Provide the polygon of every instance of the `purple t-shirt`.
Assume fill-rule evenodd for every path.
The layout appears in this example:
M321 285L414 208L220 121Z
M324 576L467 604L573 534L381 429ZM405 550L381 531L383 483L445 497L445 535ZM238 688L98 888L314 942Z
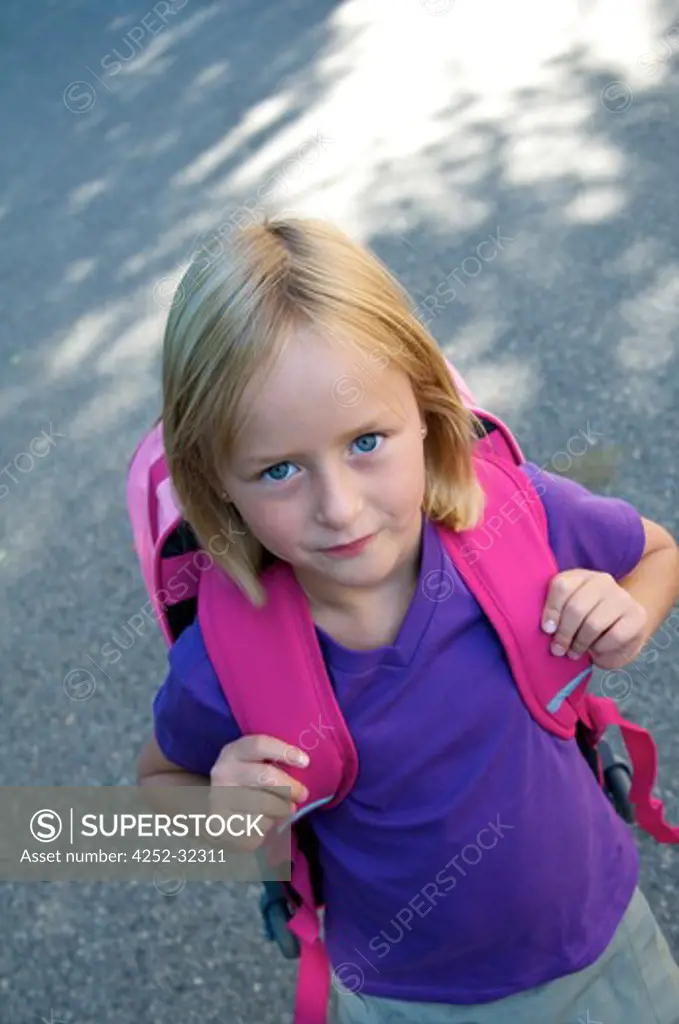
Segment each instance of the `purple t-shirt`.
M453 578L453 593L444 600L418 586L394 644L375 651L351 651L317 628L325 662L358 753L359 771L354 789L335 810L313 814L324 878L326 944L340 980L369 994L399 999L460 1004L490 1002L586 967L604 951L626 910L638 880L638 855L632 833L608 802L575 742L556 738L535 723L520 697L497 634L449 560L432 523L423 518L421 581L440 570ZM223 745L240 736L209 660L196 622L184 632L170 653L170 673L154 700L156 737L166 757L190 771L208 775ZM522 467L534 480L540 472L551 542L560 570L579 567L608 572L619 580L634 568L643 553L644 531L639 513L624 500L597 496L572 481L545 473L529 462Z

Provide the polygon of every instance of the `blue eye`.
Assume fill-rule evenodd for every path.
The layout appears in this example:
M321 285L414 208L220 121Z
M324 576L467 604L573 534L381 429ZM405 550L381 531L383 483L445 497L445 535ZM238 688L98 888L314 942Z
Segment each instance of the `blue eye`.
M292 478L289 476L273 475L279 470L284 467L290 467L294 465L291 462L283 461L265 470L260 474L260 478L266 478L269 473L268 479L274 482L285 482ZM385 435L378 433L367 433L356 438L353 444L360 444L367 439L383 438ZM369 454L376 450L376 446L359 448L362 454ZM368 439L368 445L373 443Z
M292 463L288 462L282 462L275 465L264 471L261 475L263 478L267 474L272 473L282 467L288 466L292 466ZM288 477L282 476L272 478L277 482L283 482L290 478Z
M376 433L369 433L360 436L354 443L358 444L362 441L366 439L374 438L383 437L384 435ZM375 446L367 449L365 448L359 449L364 453L369 453L376 450Z

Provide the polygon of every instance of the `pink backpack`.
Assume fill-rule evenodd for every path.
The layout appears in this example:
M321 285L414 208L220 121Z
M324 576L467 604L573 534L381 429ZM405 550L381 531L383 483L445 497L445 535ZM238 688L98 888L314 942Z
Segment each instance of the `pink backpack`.
M166 642L172 646L182 629L197 616L207 652L242 734L268 733L299 747L316 724L323 723L322 739L314 748L309 767L298 771L286 765L286 772L301 779L310 792L304 810L319 804L332 809L351 791L357 772L357 755L327 675L306 599L288 563L274 562L262 575L269 599L265 608L254 608L206 551L201 550L179 510L168 475L160 423L141 441L130 463L127 488L128 506L143 576ZM559 570L549 544L546 517L538 493L519 466L525 458L506 424L477 405L464 382L451 365L451 373L466 405L482 420L487 433L475 443L474 466L488 498L483 521L477 528L457 533L439 526L440 537L449 557L498 633L520 692L536 722L562 739L577 739L603 785L602 764L596 753L608 725L619 726L634 769L629 797L637 824L660 842L679 843L679 829L666 823L662 803L652 796L657 767L656 747L649 732L623 719L613 701L586 693L593 666L587 654L577 661L555 658L550 651L551 638L539 628L549 583ZM332 973L320 932L321 897L314 884L312 859L303 840L305 828L292 828L292 874L286 889L288 929L301 953L294 1024L325 1024ZM521 501L522 513L494 543L492 558L479 554L487 544L486 529L502 522L502 506ZM179 596L170 594L173 580L190 563L194 582Z

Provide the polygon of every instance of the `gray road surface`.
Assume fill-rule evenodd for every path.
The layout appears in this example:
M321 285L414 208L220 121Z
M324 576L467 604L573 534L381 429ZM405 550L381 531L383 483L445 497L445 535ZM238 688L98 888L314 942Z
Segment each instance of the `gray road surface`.
M444 0L383 5L325 0L145 3L6 0L0 13L0 384L2 696L0 778L5 785L122 785L134 783L136 755L151 725L151 701L165 671L162 641L150 628L104 672L100 653L147 600L131 548L123 491L127 459L159 407L158 352L167 302L196 237L218 226L228 233L263 204L331 217L377 251L431 315L431 329L486 403L507 417L531 459L564 470L582 432L597 432L599 448L617 454L620 464L610 488L679 534L677 465L679 289L677 11L671 5L639 0L618 13L602 4L474 4ZM162 895L151 883L61 883L1 885L0 1024L138 1022L149 1024L271 1024L289 1019L293 972L259 936L255 887L193 882L175 896ZM633 675L625 711L653 729L660 749L662 796L679 819L679 677L675 629L659 636L656 662ZM679 873L676 851L641 840L645 890L679 955ZM77 669L90 671L92 692L63 684ZM446 302L429 298L447 277ZM34 444L43 431L53 434L49 448Z

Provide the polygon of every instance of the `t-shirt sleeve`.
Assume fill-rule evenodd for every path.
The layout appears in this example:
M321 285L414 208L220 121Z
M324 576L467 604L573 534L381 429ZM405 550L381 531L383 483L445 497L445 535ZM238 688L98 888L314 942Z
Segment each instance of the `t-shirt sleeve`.
M169 653L169 671L153 702L154 726L156 739L161 750L167 758L190 772L208 776L224 745L239 739L241 732L231 712L207 653L198 623L194 622L181 635Z
M629 574L639 563L645 547L645 531L640 513L628 502L620 498L596 495L580 484L564 477L544 471L534 463L526 462L521 467L535 485L539 485L539 492L547 517L550 543L561 572L577 567L608 573L618 580Z

